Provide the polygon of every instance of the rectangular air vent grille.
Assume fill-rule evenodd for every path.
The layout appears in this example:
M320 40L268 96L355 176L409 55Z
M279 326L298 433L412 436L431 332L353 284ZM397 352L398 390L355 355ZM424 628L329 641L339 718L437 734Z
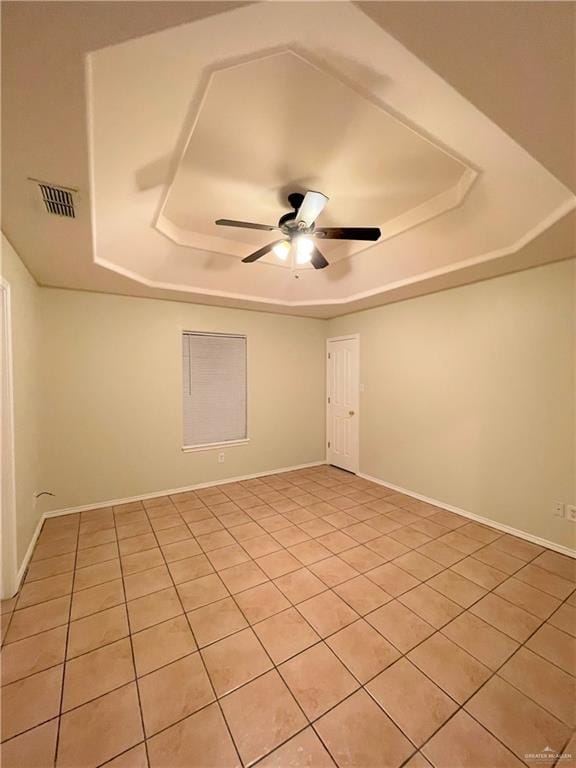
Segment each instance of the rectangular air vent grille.
M35 185L46 210L50 214L70 218L76 218L75 199L76 189L46 182L35 178L30 177L27 179Z
M52 214L62 216L74 218L75 216L74 200L71 191L63 188L43 183L39 183L40 192L47 211Z

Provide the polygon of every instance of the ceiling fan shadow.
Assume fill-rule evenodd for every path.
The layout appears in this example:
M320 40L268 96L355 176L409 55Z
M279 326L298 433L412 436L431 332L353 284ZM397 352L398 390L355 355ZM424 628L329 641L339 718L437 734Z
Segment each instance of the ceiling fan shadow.
M352 269L351 259L346 258L336 262L330 262L329 266L322 271L323 274L329 282L334 283L344 279L351 273Z
M225 254L207 251L205 251L202 263L202 268L209 271L222 273L229 272L240 265L240 260L236 257Z
M159 157L136 170L134 175L137 189L143 192L153 189L166 183L172 168L172 153L168 153Z

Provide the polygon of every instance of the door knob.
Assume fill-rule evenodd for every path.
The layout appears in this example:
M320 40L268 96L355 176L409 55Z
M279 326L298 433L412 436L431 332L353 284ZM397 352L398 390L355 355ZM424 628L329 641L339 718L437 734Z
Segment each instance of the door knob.
M355 414L355 412L353 411L349 411L349 416L354 416Z

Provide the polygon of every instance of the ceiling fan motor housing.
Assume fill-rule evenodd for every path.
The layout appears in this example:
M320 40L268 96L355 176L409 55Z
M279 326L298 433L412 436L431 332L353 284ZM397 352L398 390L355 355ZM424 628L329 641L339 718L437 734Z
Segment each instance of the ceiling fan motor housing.
M293 210L285 214L279 219L278 224L279 227L283 227L287 223L295 220L298 210L302 204L304 199L304 195L300 193L295 192L288 195L288 203L292 206Z

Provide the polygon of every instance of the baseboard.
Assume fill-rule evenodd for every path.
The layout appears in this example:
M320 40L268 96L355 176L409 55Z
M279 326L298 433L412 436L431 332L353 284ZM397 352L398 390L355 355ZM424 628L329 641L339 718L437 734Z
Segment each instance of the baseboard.
M426 496L366 474L359 472L356 474L362 478L425 502L454 513L489 527L505 532L530 542L553 550L561 554L574 558L576 558L576 551L567 547L529 533L505 524L500 523L435 499Z
M110 507L133 502L146 500L211 487L268 476L325 465L326 461L313 462L244 475L177 488L169 489L131 497L119 498L91 504L66 508L45 512L41 520L90 510Z
M256 478L325 465L327 460L319 461L239 476L141 495L110 500L102 502L50 511L43 514L39 521L17 574L17 588L19 589L27 568L45 519L56 517L138 501L150 499L209 487L213 487ZM467 511L436 499L431 498L364 473L358 471L356 476L397 491L487 526L513 535L576 559L576 551L567 547L531 534L511 526L506 525Z
M45 516L43 514L38 521L37 525L22 562L16 576L16 593L20 588L21 584L27 569L34 550L35 545L41 531Z
M116 499L86 505L55 510L43 513L37 525L16 577L16 591L19 590L45 519L67 515L90 510L104 508L121 504L161 497L198 489L223 485L231 483L303 469L326 465L326 460L297 465L214 481L203 483L136 496Z

